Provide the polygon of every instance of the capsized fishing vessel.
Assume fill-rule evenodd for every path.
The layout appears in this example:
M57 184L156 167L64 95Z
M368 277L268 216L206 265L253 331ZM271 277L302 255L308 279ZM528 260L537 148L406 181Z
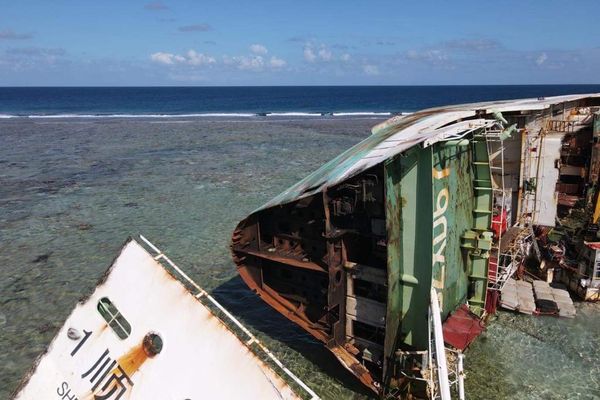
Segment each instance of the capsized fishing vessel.
M596 224L600 216L600 201L598 197L600 114L600 94L590 94L489 102L435 108L395 117L374 127L369 137L347 150L243 219L232 234L232 255L242 278L264 301L324 343L346 369L380 395L402 395L410 391L415 397L449 397L448 381L462 382L462 352L482 330L485 316L495 311L499 295L510 277L523 278L526 271L551 282L563 281L585 298L597 297L600 286L600 241ZM450 350L457 352L449 364L441 354ZM436 329L436 317L444 321L442 329ZM578 215L577 222L566 223Z
M171 399L318 399L317 395L287 368L245 327L212 297L192 280L162 252L141 235L139 241L132 239L128 240L91 295L81 300L57 334L45 353L40 356L15 393L14 398L19 400L58 399L68 400Z

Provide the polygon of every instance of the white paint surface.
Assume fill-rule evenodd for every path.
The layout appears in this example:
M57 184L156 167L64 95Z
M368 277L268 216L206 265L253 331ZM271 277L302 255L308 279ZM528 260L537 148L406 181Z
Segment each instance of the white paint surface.
M564 134L549 134L544 139L543 146L541 150L540 160L539 175L537 175L537 203L535 206L534 224L539 225L552 227L555 226L556 220L558 201L558 194L556 190L556 186L559 179L559 171L556 167L556 161L560 159L560 155ZM536 177L537 169L532 169L531 173L532 177Z
M262 362L205 306L195 298L134 240L127 243L111 268L107 278L84 303L78 304L50 345L47 353L42 357L25 387L15 397L20 400L29 399L99 399L110 391L115 382L102 391L102 387L110 378L111 372L92 394L92 374L82 377L107 349L111 359L126 365L126 355L140 349L144 336L150 332L159 333L164 343L162 351L154 357L145 359L129 376L134 385L125 384L126 390L120 399L198 400L203 399L294 399L298 398L287 384L268 366ZM111 329L97 310L98 300L107 296L132 326L131 335L123 341ZM83 335L83 330L92 332L74 356L70 354L81 340L70 339L67 335L68 328L74 328ZM117 399L117 391L109 399ZM66 384L70 390L67 395Z

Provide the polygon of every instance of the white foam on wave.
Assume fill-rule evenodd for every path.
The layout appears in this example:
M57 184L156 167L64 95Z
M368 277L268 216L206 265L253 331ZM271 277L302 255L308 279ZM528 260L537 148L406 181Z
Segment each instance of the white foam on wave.
M293 116L313 116L311 117L318 116L322 116L322 114L320 113L300 112L273 112L271 113L266 113L266 116L270 117L271 116L282 116L286 117Z
M205 113L201 114L190 114L187 116L208 117L253 117L257 116L257 114L251 113Z
M334 116L389 116L393 113L389 112L335 112L331 114Z
M60 118L174 118L207 117L255 117L257 114L249 113L193 113L191 114L63 114L41 115L30 115L26 118L39 119L45 119L49 118L53 119Z
M28 115L27 118L34 119L43 119L50 118L48 119L61 118L93 118L96 116L89 114L54 114L52 115Z
M265 117L321 117L325 116L342 117L353 117L362 116L366 117L400 115L409 115L409 112L396 113L388 112L371 112L367 111L353 112L339 112L327 113L307 112L291 111L289 112L271 112L262 114L240 112L224 113L215 112L207 113L169 114L77 114L73 113L57 114L34 114L25 116L0 114L0 119L17 118L44 119L65 119L69 118L88 119L115 118L138 118L161 119L190 118L242 118Z

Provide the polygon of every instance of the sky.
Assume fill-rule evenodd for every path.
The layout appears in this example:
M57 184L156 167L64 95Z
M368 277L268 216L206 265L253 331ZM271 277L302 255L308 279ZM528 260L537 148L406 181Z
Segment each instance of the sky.
M489 1L416 1L264 0L240 1L226 0L84 1L0 0L0 86L145 86L270 85L383 85L600 83L600 0L568 2L551 0Z

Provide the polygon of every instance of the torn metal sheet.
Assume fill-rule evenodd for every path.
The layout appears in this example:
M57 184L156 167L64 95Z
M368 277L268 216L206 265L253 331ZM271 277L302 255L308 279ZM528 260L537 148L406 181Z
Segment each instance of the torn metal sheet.
M309 196L322 190L327 187L335 185L381 162L387 158L400 153L415 145L437 137L441 133L439 130L473 117L478 113L539 111L547 109L557 104L576 101L588 98L598 98L600 94L581 94L549 97L474 103L428 109L406 115L397 116L374 127L372 135L324 165L320 168L262 206L256 211L283 204ZM389 143L394 146L385 152L377 152L378 148L388 148ZM463 132L471 128L463 126Z

